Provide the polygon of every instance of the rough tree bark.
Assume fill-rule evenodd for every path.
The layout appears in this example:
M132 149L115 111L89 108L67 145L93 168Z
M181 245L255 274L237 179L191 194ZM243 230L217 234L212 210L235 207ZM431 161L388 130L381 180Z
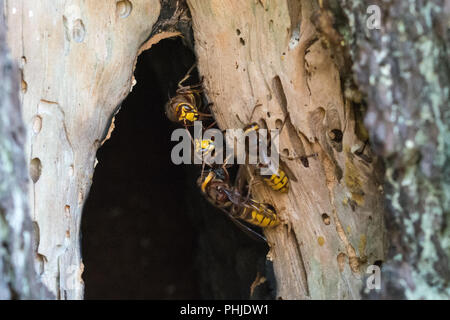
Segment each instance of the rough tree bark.
M0 127L0 300L11 299L44 299L53 297L40 282L33 263L34 252L32 237L32 227L29 212L27 185L27 168L24 155L25 129L22 118L20 103L18 95L19 89L19 75L17 67L13 62L6 44L6 25L3 19L3 3L0 1Z
M368 296L375 298L446 299L450 298L450 245L448 240L450 235L450 170L449 162L450 150L449 112L450 60L450 0L428 1L340 1L348 21L344 28L354 61L354 72L360 89L365 93L368 106L366 122L377 151L386 161L385 188L387 203L386 221L392 245L388 258L388 263L383 266L382 279L382 290L378 295L373 292ZM378 5L381 10L381 29L369 30L366 26L366 15L362 14L369 5Z

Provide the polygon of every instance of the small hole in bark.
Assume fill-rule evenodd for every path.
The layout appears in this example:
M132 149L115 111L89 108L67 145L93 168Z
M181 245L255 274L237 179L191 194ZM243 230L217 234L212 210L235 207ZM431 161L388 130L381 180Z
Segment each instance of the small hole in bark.
M277 129L280 129L282 127L283 123L284 122L280 119L278 119L275 121L275 125Z
M241 37L240 36L240 41L241 45L245 46L245 40Z
M289 149L285 148L284 150L283 148L283 155L287 157L289 157L290 151L289 153Z
M307 157L305 156L301 156L300 159L304 167L308 168L309 166L309 161Z
M333 141L338 143L342 142L343 136L343 134L341 130L337 129L332 129L329 133L329 138Z
M239 29L236 29L236 32L238 36L242 33L241 32Z
M39 158L33 158L30 163L30 168L29 170L30 176L33 182L35 183L39 180L41 173L42 167L41 162Z
M70 214L70 205L65 205L65 206L64 210L66 214Z
M271 113L269 112L267 112L267 117L270 118L271 117Z
M381 260L377 260L372 264L376 265L381 268L383 261Z
M325 213L322 214L322 219L325 225L329 225L330 223L330 219L329 215L328 215Z
M122 1L117 2L116 7L116 14L121 18L125 18L129 16L132 10L132 4L130 1L126 0Z

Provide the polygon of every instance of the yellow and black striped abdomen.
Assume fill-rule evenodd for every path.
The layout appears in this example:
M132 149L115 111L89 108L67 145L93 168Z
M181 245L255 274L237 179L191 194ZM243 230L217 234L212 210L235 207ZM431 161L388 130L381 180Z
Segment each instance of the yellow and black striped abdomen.
M278 191L284 193L288 192L289 188L289 179L285 172L280 168L279 167L277 174L273 174L270 178L264 178L264 180L274 191Z
M269 227L273 227L279 224L279 220L275 212L273 211L264 204L259 204L259 209L252 209L245 207L242 212L241 217L246 221L254 225L264 228Z

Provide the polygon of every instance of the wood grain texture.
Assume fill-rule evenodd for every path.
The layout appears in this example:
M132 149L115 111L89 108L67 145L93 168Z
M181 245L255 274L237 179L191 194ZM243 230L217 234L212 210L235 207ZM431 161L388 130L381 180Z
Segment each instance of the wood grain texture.
M79 231L82 208L92 182L96 151L107 134L112 117L132 88L132 71L140 47L149 36L160 12L160 3L156 0L145 0L125 1L32 1L10 0L4 4L9 29L8 39L15 61L21 66L22 82L21 100L23 105L24 120L28 131L26 143L26 157L30 167L31 213L38 243L36 265L45 284L59 299L79 299L83 297L83 283L82 278L83 266L80 250L80 236Z
M367 146L364 158L356 155L365 143L357 134L358 121L351 101L344 97L340 69L330 45L316 30L311 18L321 9L316 1L213 1L187 0L191 12L199 71L204 77L208 96L214 104L212 108L221 129L242 127L249 122L264 119L269 128L275 128L288 119L280 135L280 152L295 159L285 161L299 182L292 182L289 195L280 195L271 191L261 183L254 186L254 195L260 200L273 204L285 223L266 233L271 245L269 256L273 261L277 280L278 296L284 299L359 299L366 267L378 260L384 260L385 234L384 230L382 189L378 174L378 161ZM309 166L305 167L297 157L318 152L318 157L309 159ZM336 142L332 132L343 132L343 140ZM259 103L263 106L253 109Z
M25 131L19 98L19 71L12 59L6 41L6 26L3 16L3 1L0 0L0 123L0 300L19 299L49 299L54 298L41 283L34 267L34 246L32 224L29 214L28 195L27 185L28 175L24 152Z

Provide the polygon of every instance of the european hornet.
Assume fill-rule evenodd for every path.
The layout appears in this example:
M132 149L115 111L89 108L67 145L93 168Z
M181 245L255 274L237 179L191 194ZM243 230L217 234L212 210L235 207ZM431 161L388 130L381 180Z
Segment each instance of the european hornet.
M203 92L202 85L202 80L199 84L184 86L183 84L190 76L190 74L196 65L194 64L188 71L184 77L178 84L175 96L169 99L168 103L165 106L165 111L168 118L171 121L183 124L185 127L193 125L194 121L212 117L212 115L200 112L203 105L201 93Z
M288 169L287 165L283 165L284 170L279 166L275 173L268 175L262 175L264 182L274 190L283 193L287 193L289 189L289 177L291 177L293 181L297 181L293 173ZM194 139L195 153L200 156L204 157L208 155L212 155L215 150L222 147L216 145L214 141L210 139ZM246 126L243 130L246 136L253 131L258 133L259 127L258 123L253 123ZM267 155L266 150L261 149L260 153L264 159L265 164L261 163L255 165L260 168L266 166L271 161ZM285 171L286 169L289 173L289 176ZM225 150L222 149L222 152L225 153ZM246 149L247 155L248 153L248 149ZM236 157L236 154L233 156Z
M199 177L197 183L200 188L202 193L209 202L227 214L233 222L245 232L254 238L261 240L266 241L265 237L243 224L239 220L244 221L253 225L264 228L269 228L278 225L280 222L274 208L271 205L259 202L251 198L249 193L245 197L242 192L235 187L231 186L229 180L229 175L225 166L218 168L214 168L209 171L208 175ZM238 178L241 175L239 171Z

